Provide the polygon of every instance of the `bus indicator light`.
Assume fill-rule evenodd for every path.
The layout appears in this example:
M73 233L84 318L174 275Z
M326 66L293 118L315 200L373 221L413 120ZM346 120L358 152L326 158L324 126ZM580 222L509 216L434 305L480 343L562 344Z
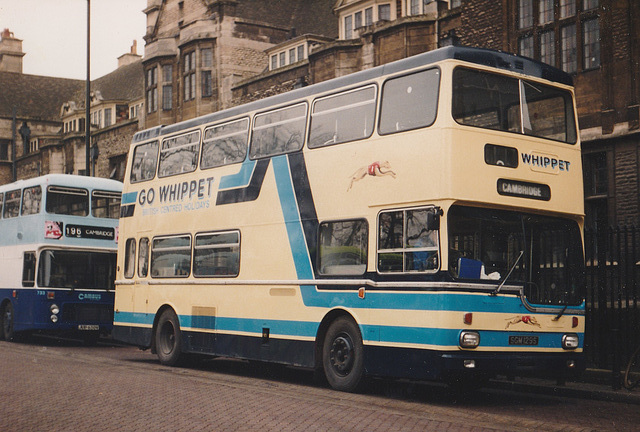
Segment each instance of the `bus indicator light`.
M576 328L578 326L579 322L579 321L578 317L574 316L573 318L572 316L572 328Z
M53 291L47 291L47 299L52 300L55 298L55 292Z
M360 287L358 291L358 296L360 299L364 299L365 297L365 289L364 287Z
M473 313L465 313L464 318L464 324L471 325L472 323L473 317Z

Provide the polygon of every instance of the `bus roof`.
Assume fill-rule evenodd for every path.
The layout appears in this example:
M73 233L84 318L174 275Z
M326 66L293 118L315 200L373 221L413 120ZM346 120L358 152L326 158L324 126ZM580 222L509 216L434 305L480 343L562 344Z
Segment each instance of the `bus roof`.
M97 177L92 177L67 174L48 174L43 176L21 180L0 186L0 192L3 192L26 187L40 185L51 185L88 188L121 192L122 188L122 183L116 180Z
M393 74L446 60L458 60L501 69L547 80L569 86L573 85L573 81L570 75L554 67L532 59L499 51L480 48L450 46L420 54L383 65L280 94L195 118L171 125L154 127L136 133L133 138L134 143L183 130L241 115L247 112L263 109L335 89L365 82L389 74Z

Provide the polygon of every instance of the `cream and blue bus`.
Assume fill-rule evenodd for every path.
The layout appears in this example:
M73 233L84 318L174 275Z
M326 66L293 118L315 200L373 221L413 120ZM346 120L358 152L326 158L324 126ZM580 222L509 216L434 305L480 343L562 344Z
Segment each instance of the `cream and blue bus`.
M571 76L551 67L525 58L482 49L448 47L180 123L137 132L130 149L122 200L113 336L118 340L152 350L163 364L174 365L194 353L322 369L331 387L348 392L357 389L365 376L402 377L419 380L478 381L495 374L512 375L532 371L563 375L583 368L585 304L581 154Z
M0 186L0 336L6 340L15 340L34 332L81 337L88 343L94 343L100 335L110 333L112 326L118 228L122 183L114 180L61 174L51 174Z

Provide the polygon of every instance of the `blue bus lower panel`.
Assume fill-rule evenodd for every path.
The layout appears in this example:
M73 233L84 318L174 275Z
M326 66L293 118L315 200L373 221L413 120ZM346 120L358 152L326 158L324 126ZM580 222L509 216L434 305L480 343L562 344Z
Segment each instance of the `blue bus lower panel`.
M532 373L541 373L550 376L569 376L580 372L586 368L583 353L569 351L560 353L512 352L441 351L374 346L364 346L365 371L368 375L423 380L445 379L465 375L522 375ZM217 334L183 331L183 351L188 352L287 364L311 368L315 366L315 342L272 338ZM145 348L151 347L152 329L115 325L112 336L118 340ZM474 368L465 367L465 361L473 361Z
M75 290L21 289L17 290L4 289L0 291L0 304L4 306L10 303L13 308L13 324L15 332L34 331L40 331L54 333L66 333L76 331L97 330L103 333L109 333L113 325L113 312L114 292L103 292ZM59 310L58 314L53 314L51 309L54 304ZM57 322L52 320L52 315L56 315Z

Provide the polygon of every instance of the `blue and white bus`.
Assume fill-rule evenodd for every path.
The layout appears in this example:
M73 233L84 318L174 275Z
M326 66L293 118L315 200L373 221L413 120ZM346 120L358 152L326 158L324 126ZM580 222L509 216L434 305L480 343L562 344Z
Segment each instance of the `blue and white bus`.
M0 338L11 341L32 332L81 335L86 342L93 342L102 334L110 332L112 327L118 222L122 184L114 180L57 174L52 174L0 186Z
M205 354L323 369L330 386L347 392L357 389L364 375L477 383L494 374L515 374L532 370L566 376L582 368L585 317L581 154L571 76L546 65L503 53L472 48L448 47L173 125L151 128L134 136L124 181L113 338L155 351L163 364L174 365L190 354Z

